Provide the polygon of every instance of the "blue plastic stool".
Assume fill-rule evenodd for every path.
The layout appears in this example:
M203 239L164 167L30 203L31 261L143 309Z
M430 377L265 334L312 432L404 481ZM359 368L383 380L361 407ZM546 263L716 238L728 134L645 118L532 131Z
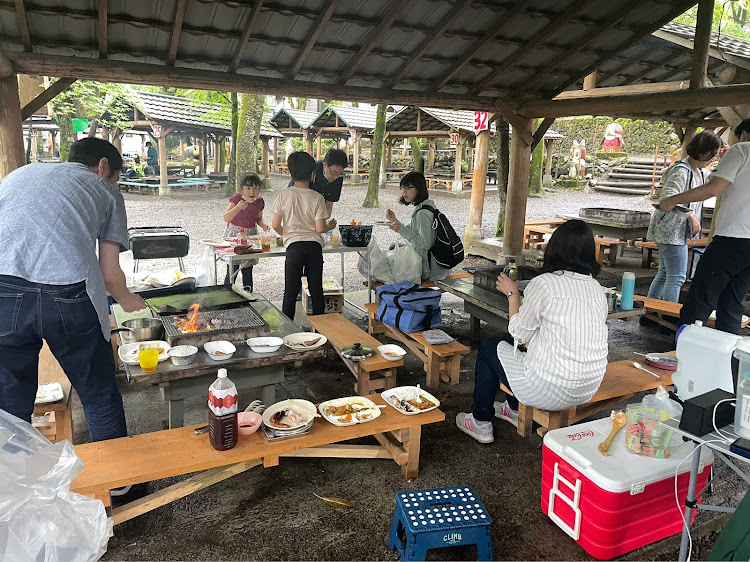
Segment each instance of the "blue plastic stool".
M427 550L435 548L472 544L477 544L478 560L493 560L493 555L490 532L491 518L471 487L461 486L418 490L396 494L396 506L392 523L388 545L391 550L396 549L402 560L425 560Z

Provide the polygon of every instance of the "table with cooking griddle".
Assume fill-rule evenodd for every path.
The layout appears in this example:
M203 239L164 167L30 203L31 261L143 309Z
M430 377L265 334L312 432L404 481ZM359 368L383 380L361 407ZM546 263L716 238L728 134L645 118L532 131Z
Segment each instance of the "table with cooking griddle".
M260 388L262 402L272 405L275 401L275 385L284 381L285 365L299 361L324 355L324 347L302 351L292 350L283 345L274 353L255 353L245 343L245 339L251 335L268 335L282 338L290 334L302 331L301 327L291 321L269 301L260 295L254 294L255 301L251 301L221 286L197 288L187 293L145 299L150 308L126 314L118 304L111 305L116 327L120 328L125 320L136 318L161 316L168 321L177 314L186 313L192 303L199 302L204 310L215 311L214 315L224 317L236 316L240 322L247 317L261 320L260 331L248 331L248 324L240 324L233 331L225 330L195 334L195 341L185 340L186 335L180 335L178 340L167 332L166 338L178 344L194 344L199 350L193 362L186 366L173 365L170 359L160 361L154 373L144 373L139 365L125 365L125 371L130 383L159 385L163 398L169 404L169 428L182 427L184 422L184 400L188 398L206 396L210 385L215 379L219 368L226 368L230 379L234 382L240 392L245 389ZM230 359L215 361L202 348L202 343L213 339L231 341L237 349Z

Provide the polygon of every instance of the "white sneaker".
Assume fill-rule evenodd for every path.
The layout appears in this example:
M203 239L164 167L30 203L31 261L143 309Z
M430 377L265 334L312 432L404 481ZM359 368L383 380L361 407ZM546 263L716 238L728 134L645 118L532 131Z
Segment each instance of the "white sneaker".
M516 427L518 427L518 412L511 409L508 404L507 400L503 402L494 401L494 405L495 417L501 419L510 423Z
M459 429L465 433L471 436L479 442L487 444L494 441L492 422L479 422L473 418L472 413L459 413L456 417L456 424Z

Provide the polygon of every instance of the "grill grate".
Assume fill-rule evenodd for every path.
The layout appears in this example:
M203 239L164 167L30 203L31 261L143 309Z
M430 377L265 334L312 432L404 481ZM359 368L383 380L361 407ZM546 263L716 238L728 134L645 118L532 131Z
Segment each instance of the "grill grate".
M190 344L198 346L212 340L244 341L248 338L267 334L271 331L268 325L251 307L233 309L198 312L198 319L199 325L211 324L214 329L186 333L182 333L174 324L175 320L183 320L189 315L165 316L161 318L164 325L167 342L171 345Z

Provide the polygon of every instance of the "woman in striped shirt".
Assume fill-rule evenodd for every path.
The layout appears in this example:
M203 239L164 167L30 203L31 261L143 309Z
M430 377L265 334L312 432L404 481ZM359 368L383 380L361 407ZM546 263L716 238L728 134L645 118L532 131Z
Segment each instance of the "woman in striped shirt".
M601 285L594 279L601 269L595 258L595 244L591 229L581 220L570 220L556 229L546 248L542 274L530 281L524 291L524 302L521 306L518 282L502 274L497 278L496 288L508 296L510 318L508 332L501 338L490 338L480 344L475 371L474 403L471 413L458 413L456 420L457 427L483 444L494 440L491 422L493 415L517 426L519 401L528 406L549 410L563 410L586 402L594 395L602 380L607 363L607 304ZM502 382L515 394L502 403L495 401L495 395Z

